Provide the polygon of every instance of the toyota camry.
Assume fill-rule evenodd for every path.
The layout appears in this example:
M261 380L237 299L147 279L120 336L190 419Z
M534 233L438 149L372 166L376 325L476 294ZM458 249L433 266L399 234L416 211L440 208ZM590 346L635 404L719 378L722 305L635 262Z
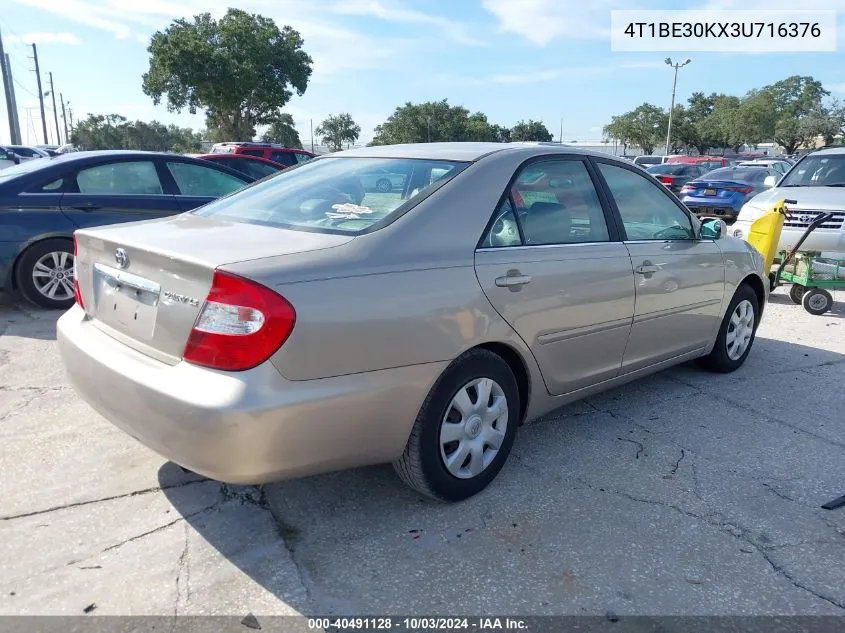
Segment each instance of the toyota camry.
M317 158L192 211L171 217L75 232L75 305L58 320L58 341L73 386L94 409L141 442L188 469L230 483L257 483L379 463L393 463L399 476L419 492L445 500L462 500L486 488L505 464L520 425L562 405L694 358L721 373L738 369L749 354L767 297L761 256L745 242L725 235L722 221L700 222L654 178L626 161L561 145L435 143L361 148ZM401 186L384 191L364 186L362 179L379 170L402 175Z

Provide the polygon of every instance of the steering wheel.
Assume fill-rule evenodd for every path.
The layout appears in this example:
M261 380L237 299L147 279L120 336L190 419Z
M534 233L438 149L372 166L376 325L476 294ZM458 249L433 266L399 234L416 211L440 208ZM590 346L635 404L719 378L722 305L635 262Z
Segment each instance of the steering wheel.
M519 242L519 232L515 221L507 219L506 216L512 212L509 208L500 212L494 221L492 226L485 241L485 246L493 247L506 246Z

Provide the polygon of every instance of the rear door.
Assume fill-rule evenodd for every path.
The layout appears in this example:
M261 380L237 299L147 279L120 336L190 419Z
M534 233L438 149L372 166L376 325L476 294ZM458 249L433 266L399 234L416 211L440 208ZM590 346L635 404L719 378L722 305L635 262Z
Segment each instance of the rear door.
M169 216L180 211L174 196L166 191L161 179L159 170L154 159L134 159L130 160L114 160L80 169L69 177L61 203L63 212L78 226L82 228Z
M622 364L623 373L636 370L704 347L712 340L719 322L724 291L725 272L722 254L715 241L698 239L697 224L686 210L651 179L623 166L600 159L595 159L622 224L621 230L633 264L636 283L636 306L629 340Z
M166 178L171 179L176 189L176 198L179 208L183 211L192 210L243 187L254 179L245 175L241 177L216 168L211 164L207 166L194 163L165 160Z
M519 171L513 185L500 204L475 255L477 276L489 301L530 347L541 369L549 392L556 395L570 392L614 377L618 374L630 330L634 307L634 276L628 251L618 238L607 208L602 205L589 163L580 157L553 157L530 163Z

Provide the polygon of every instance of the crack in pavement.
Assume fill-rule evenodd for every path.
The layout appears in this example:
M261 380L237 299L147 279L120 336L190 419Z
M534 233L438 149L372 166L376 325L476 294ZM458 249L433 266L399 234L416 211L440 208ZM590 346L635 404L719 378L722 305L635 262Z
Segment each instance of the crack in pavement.
M31 517L63 510L121 499L160 492L167 490L179 488L199 483L203 483L209 481L206 479L198 479L167 486L155 487L107 497L70 503L39 510L12 515L0 516L0 520L4 521Z
M680 463L684 458L686 454L685 448L681 448L681 454L677 461L674 463L671 472L672 475L676 474L679 468L680 464Z
M188 522L184 523L184 547L178 561L177 574L175 580L176 590L176 594L174 606L174 616L179 616L179 606L182 601L183 590L181 581L184 573L184 603L186 607L190 599L191 592L190 585L190 568L188 563L189 543L189 535Z
M717 512L706 515L700 515L671 503L657 500L640 498L621 491L608 488L599 488L584 480L579 481L592 490L597 490L606 494L613 494L627 499L634 502L663 507L674 511L682 515L702 522L742 541L757 551L775 572L787 580L795 587L809 593L817 598L841 609L845 610L845 601L841 601L813 589L798 579L790 572L776 562L770 554L771 549L758 544L748 536L748 530L740 526L716 520L721 514Z

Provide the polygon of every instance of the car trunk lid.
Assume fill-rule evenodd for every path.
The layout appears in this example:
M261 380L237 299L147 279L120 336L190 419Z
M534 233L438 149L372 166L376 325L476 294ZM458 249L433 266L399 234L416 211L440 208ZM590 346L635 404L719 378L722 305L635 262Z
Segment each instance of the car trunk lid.
M181 359L186 343L210 289L215 269L233 263L335 247L352 240L352 236L304 232L184 214L170 218L77 231L77 276L86 314L99 328L136 350L172 365Z

